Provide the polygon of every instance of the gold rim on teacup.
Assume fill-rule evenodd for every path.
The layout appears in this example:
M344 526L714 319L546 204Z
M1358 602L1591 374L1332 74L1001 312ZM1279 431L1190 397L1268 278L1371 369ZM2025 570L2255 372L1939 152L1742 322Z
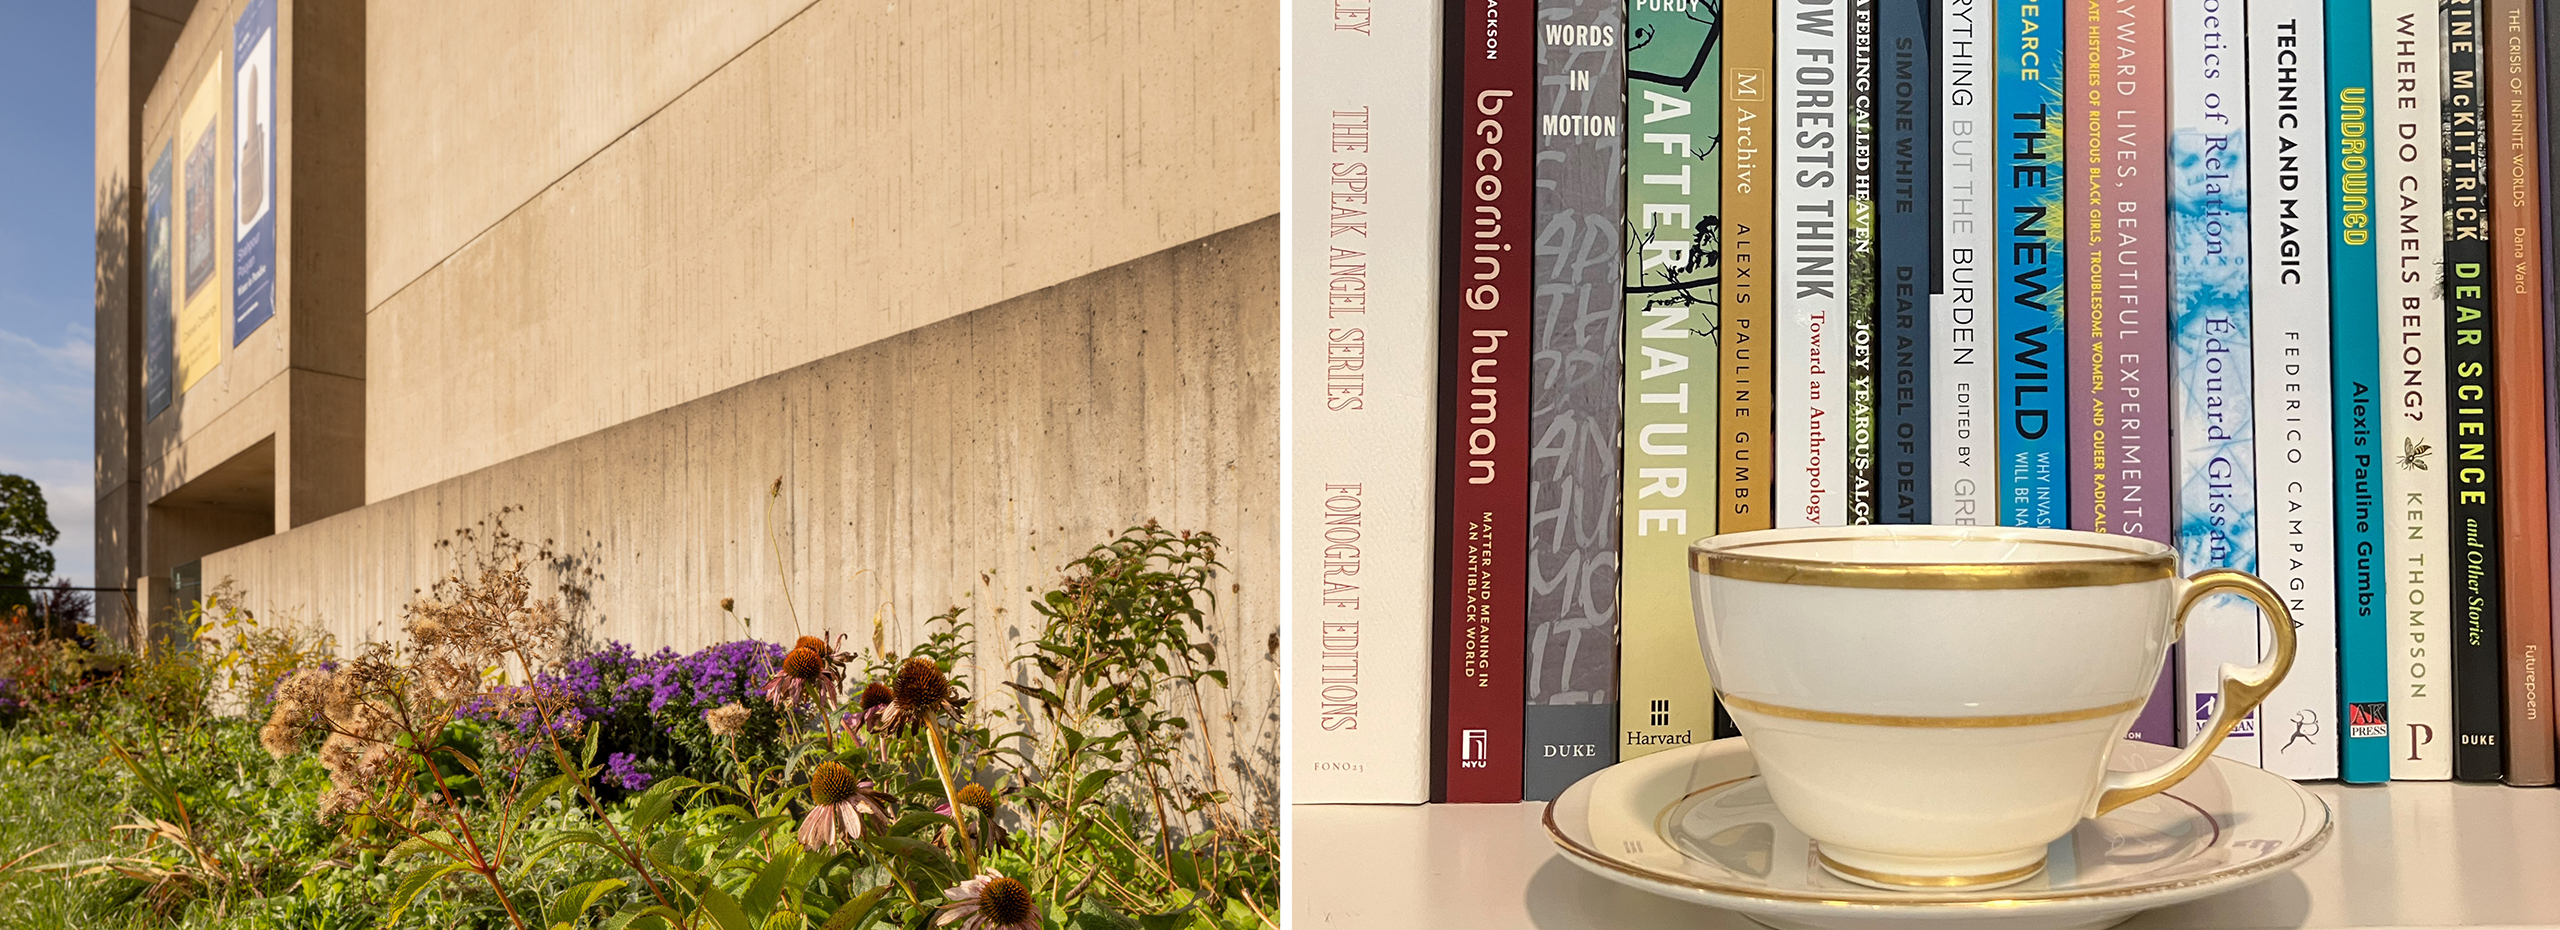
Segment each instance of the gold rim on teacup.
M1886 532L1805 532L1812 528L1752 531L1708 537L1693 544L1690 553L1693 570L1717 577L1777 584L1830 587L1918 590L1991 590L2106 586L2177 578L2174 550L2153 541L2121 536L2101 542L2087 541L2091 534L2052 534L2020 528L1919 531L1898 527ZM1932 542L1995 541L2002 538L2043 546L2090 550L2090 557L2010 562L1878 562L1782 555L1765 550L1821 543L1900 541Z
M2102 719L2138 709L2148 701L2148 695L2115 705L2040 713L1966 716L1902 715L1816 710L1769 703L1736 696L1717 690L1717 697L1729 708L1781 718L1846 725L1935 729L1976 729L2039 726Z

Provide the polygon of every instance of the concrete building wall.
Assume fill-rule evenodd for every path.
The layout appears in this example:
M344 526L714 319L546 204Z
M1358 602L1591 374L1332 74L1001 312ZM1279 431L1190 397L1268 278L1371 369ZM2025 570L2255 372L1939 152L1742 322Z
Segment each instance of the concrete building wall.
M509 531L552 550L538 572L544 586L571 586L573 613L591 637L687 649L746 634L781 640L793 635L787 589L807 633L829 628L867 643L874 609L887 604L892 648L914 643L920 620L957 603L978 623L980 666L968 676L1001 707L1000 664L1036 621L1025 588L1049 589L1064 563L1139 521L1213 532L1228 543L1219 601L1210 625L1232 687L1207 694L1213 745L1238 774L1277 771L1277 218L1267 218L662 410L205 558L206 585L230 578L262 616L315 622L345 642L396 639L402 602L451 565L434 543L509 506ZM743 631L716 606L726 596L756 625ZM1272 802L1277 785L1249 780L1244 798Z
M172 608L163 585L171 569L203 554L358 506L363 502L365 25L363 4L277 0L275 99L275 306L273 319L247 333L234 332L230 311L234 97L233 26L247 0L114 0L100 3L98 370L99 578L136 588L135 617L158 618ZM203 287L216 295L216 364L192 386L173 386L170 406L154 415L144 402L145 175L164 150L172 154L171 202L184 200L184 150L202 124L185 122L189 105L209 87L215 168L213 274ZM190 299L183 284L172 284L171 303L182 308ZM180 220L173 209L170 247L181 251ZM101 615L121 623L128 605L114 603Z
M1270 0L1108 0L1087 4L937 4L825 0L797 9L788 3L597 5L376 4L368 62L370 227L365 500L379 501L793 367L1252 221L1277 211L1277 21Z
M246 0L101 0L101 20L134 23L101 46L102 70L125 58L129 90L100 81L100 577L133 579L152 618L172 567L198 559L207 589L228 577L264 617L296 616L354 642L397 638L401 605L448 567L436 543L506 507L513 531L552 550L539 574L567 591L585 635L653 648L789 632L788 589L807 626L867 635L875 607L887 604L891 644L914 643L921 620L957 602L979 623L982 696L1033 619L1025 588L1048 589L1063 563L1147 518L1225 538L1228 572L1212 626L1233 685L1210 696L1212 746L1247 771L1277 771L1277 28L1272 0L1003 5L814 0L365 3L280 0L278 314L165 413L144 423L141 398L140 179ZM726 596L760 624L744 631L715 607ZM1277 786L1258 780L1242 796L1270 804Z
M187 0L102 0L98 3L95 160L96 254L94 320L98 356L94 370L96 458L94 465L96 502L95 571L98 585L120 588L139 572L143 506L140 450L142 419L140 415L142 336L137 306L139 271L143 264L141 150L144 95L157 81L193 4ZM121 594L101 591L99 615L118 635L137 605Z
M745 0L712 4L694 0L450 0L436 3L374 2L367 26L370 45L383 51L368 64L373 132L382 143L371 152L370 196L406 222L369 229L367 307L376 306L502 220L810 4L812 0Z

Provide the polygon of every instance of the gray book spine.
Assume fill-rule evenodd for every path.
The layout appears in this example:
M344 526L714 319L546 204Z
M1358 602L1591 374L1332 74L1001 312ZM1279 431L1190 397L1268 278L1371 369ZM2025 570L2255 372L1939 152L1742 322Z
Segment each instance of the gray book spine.
M1549 800L1575 781L1614 762L1618 666L1622 311L1625 133L1624 0L1541 0L1537 5L1539 60L1534 316L1525 717L1523 747L1524 799Z

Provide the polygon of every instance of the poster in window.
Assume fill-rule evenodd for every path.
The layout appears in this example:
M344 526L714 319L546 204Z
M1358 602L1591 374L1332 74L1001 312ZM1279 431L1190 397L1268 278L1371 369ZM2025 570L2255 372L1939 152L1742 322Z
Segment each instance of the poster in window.
M275 242L275 0L252 0L242 11L234 25L234 70L231 151L234 157L232 196L233 200L232 339L236 346L272 316L275 310L274 246Z
M172 300L173 274L171 240L171 204L173 143L164 143L148 174L145 187L146 203L144 226L145 269L143 326L144 330L144 390L146 402L146 420L158 416L172 401L173 339L174 322Z
M223 57L218 51L200 79L179 123L182 158L178 204L183 286L177 330L178 391L188 391L220 362L227 288L216 281L224 256L217 254L217 243L230 237L219 234L220 159Z

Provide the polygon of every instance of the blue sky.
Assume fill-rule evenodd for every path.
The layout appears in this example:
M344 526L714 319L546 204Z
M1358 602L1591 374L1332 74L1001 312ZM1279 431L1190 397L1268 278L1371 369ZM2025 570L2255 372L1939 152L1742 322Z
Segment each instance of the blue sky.
M0 143L0 472L25 475L42 485L61 537L55 547L59 572L81 585L93 584L93 210L94 6L83 2L9 4L6 40L0 42L0 88Z

